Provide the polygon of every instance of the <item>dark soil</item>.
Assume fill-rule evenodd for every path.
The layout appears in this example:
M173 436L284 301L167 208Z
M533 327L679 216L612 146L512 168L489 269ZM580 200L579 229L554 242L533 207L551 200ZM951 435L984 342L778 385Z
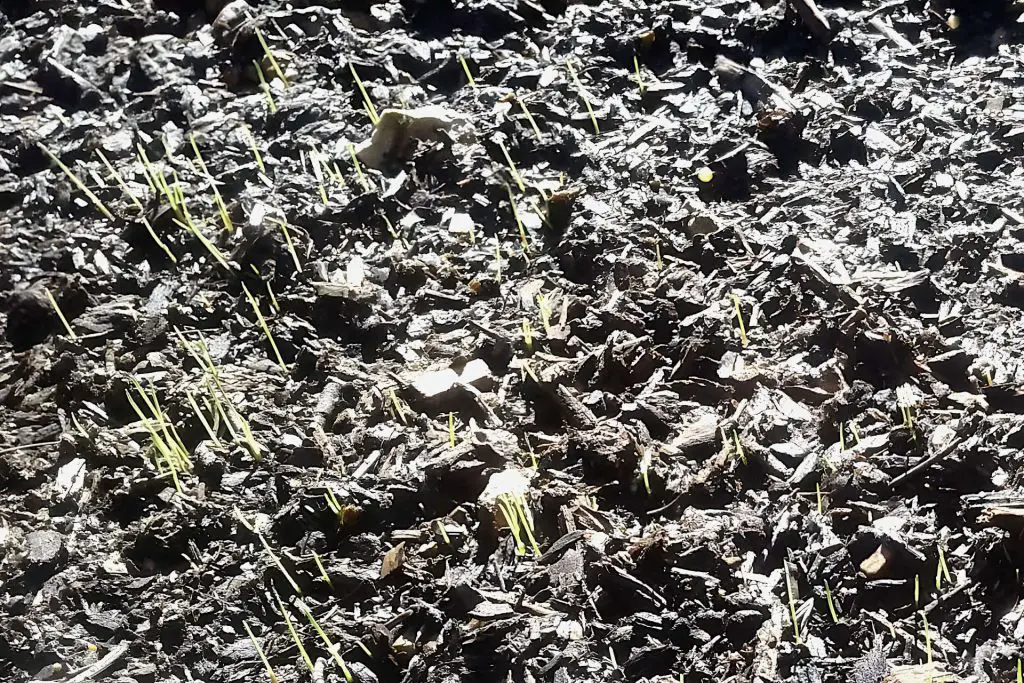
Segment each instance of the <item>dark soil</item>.
M1018 8L1008 2L678 1L568 4L559 0L224 1L220 0L0 0L0 628L0 676L5 681L263 681L268 675L245 628L263 648L278 681L291 681L587 681L1019 681L1024 645L1024 244L1024 66ZM391 111L434 105L429 126ZM354 74L383 119L375 132ZM97 199L74 184L49 154L63 161ZM281 608L314 666L308 671ZM307 613L337 647L333 658Z

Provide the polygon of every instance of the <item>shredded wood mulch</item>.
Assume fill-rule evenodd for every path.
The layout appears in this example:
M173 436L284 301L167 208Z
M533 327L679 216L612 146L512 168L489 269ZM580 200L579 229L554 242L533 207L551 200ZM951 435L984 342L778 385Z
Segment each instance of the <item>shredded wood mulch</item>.
M6 681L153 682L757 681L891 683L1019 681L1024 650L1024 272L1022 6L1008 1L676 0L649 3L476 0L25 2L0 2L0 674Z

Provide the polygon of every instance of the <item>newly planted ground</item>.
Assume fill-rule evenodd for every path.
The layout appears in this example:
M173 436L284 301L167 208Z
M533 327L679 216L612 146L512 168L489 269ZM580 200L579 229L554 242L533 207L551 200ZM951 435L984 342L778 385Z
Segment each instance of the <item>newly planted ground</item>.
M218 682L790 681L796 683L1022 682L1024 569L1024 94L1021 7L1008 2L676 1L566 4L557 0L483 1L0 0L0 675L5 681Z

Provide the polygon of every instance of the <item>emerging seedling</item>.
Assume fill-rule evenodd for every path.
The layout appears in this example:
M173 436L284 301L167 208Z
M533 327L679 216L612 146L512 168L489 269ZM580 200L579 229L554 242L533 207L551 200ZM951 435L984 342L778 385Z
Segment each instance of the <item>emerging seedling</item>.
M652 492L649 480L649 470L652 458L651 449L637 444L641 451L641 457L639 463L640 471L647 495L651 496Z
M257 146L256 140L250 128L246 125L242 123L242 136L249 146L254 158L261 173L266 173L266 168L262 157Z
M236 506L234 513L239 522L251 532L255 534L263 546L265 551L271 560L281 572L287 580L297 595L301 595L302 591L300 587L284 566L280 559L273 551L264 536L242 516L241 513Z
M840 620L837 613L829 584L826 579L825 584L825 590L827 603L829 611L834 623L838 624Z
M740 337L742 346L745 347L748 345L748 339L742 314L739 297L733 292L731 296L733 302L735 314L738 322Z
M450 448L455 448L456 442L454 416L454 412L449 412L448 419L448 442Z
M537 294L536 300L541 317L543 326L546 334L550 337L551 331L551 327L550 320L552 312L550 305L546 296L542 294Z
M289 82L284 72L281 68L274 54L268 45L262 33L258 27L254 27L254 32L270 63L273 70L277 76L282 82L285 88L289 87Z
M479 89L472 74L469 67L468 63L463 55L459 54L458 59L464 71L468 81L474 90Z
M645 85L642 78L637 56L634 53L633 60L635 70L635 74L636 80L640 94L643 95L646 89Z
M218 209L218 213L227 232L231 233L235 230L228 213L223 199L216 185L216 182L210 173L201 155L193 134L191 132L189 136L191 144L203 176L209 181L214 197L215 203Z
M177 328L175 331L182 346L203 369L205 377L203 384L209 396L202 398L208 413L212 415L215 422L211 424L207 422L195 400L190 396L190 401L199 418L213 435L217 434L218 426L217 417L221 418L232 438L239 445L248 449L255 462L260 462L262 458L262 449L252 432L248 421L243 418L220 381L220 373L209 352L209 348L201 334L199 342L193 343L187 341Z
M743 465L747 465L747 459L742 445L739 438L738 433L735 428L733 430L733 439L735 450L737 456L741 461Z
M513 161L505 144L499 139L497 143L505 158L512 176L516 182L521 192L525 192L525 185Z
M270 683L278 683L279 680L268 660L263 649L253 634L246 620L242 622L247 634L255 649L267 672Z
M130 378L136 390L150 414L145 414L130 392L126 392L126 398L147 431L150 435L153 449L153 459L160 475L169 474L178 493L182 492L178 474L191 471L192 464L187 451L174 428L165 417L158 401L155 388L150 395L144 390L137 380Z
M802 641L799 629L799 625L796 610L796 602L798 591L798 587L794 578L792 577L788 561L784 560L784 570L786 585L790 614L794 632L794 638L797 645L801 645Z
M125 195L129 200L138 210L140 214L138 218L143 224L154 241L166 254L171 261L176 264L177 260L175 256L164 242L159 238L150 222L143 214L145 210L141 200L130 190L122 176L113 166L101 150L95 150L98 156L107 169L109 173L115 180ZM150 183L152 187L151 179Z
M355 169L361 184L366 192L372 191L372 187L364 174L358 159L355 146L349 142L348 147L353 163Z
M528 120L539 142L543 142L543 137L535 119L528 109L524 100L520 98L516 98L519 104L521 109Z
M288 369L284 361L272 336L268 325L260 309L258 304L246 286L243 283L242 288L253 310L264 333L270 344L276 358L278 364L286 373Z
M181 228L190 233L199 241L219 265L229 272L233 272L232 267L218 247L206 237L194 223L189 216L185 222L174 217L173 222Z
M270 87L259 64L254 59L253 65L262 89L267 100L268 106L272 114L277 112L277 107Z
M579 79L576 71L572 64L571 60L566 60L566 65L571 78L577 89L579 97L581 98L589 114L595 133L600 134L597 118L593 110L586 90Z
M522 333L524 345L528 352L533 352L533 335L532 326L528 320L524 318L522 325Z
M532 522L529 515L526 511L526 501L520 496L504 493L499 495L496 502L512 533L516 543L516 551L518 555L526 555L526 548L521 537L522 531L526 533L535 557L540 557L541 553L533 532Z
M200 408L192 392L187 390L186 396L194 412L201 423L214 446L219 447L222 445L214 429Z
M40 148L64 173L79 190L83 192L100 212L102 215L111 220L115 220L112 214L103 203L78 177L78 176L42 143L37 143Z
M281 613L285 621L290 634L298 649L303 660L311 674L315 676L315 668L312 661L302 643L287 610L280 597L275 590L275 596Z
M78 338L76 334L73 330L49 288L44 288L44 291L51 305L64 327L70 339L77 340Z
M529 245L525 227L521 219L515 199L510 186L506 186L508 193L510 203L519 234L521 243L524 253L529 253Z
M400 420L404 425L408 426L408 421L405 414L405 410L401 400L394 389L389 389L388 396L391 410L394 418Z
M314 149L310 149L308 156L310 163L312 172L318 184L319 191L322 202L325 206L329 203L328 197L324 181L324 168L328 168L328 175L330 175L330 170L326 163L321 160L318 152Z
M451 546L452 543L443 523L440 519L436 523L438 531L442 537L446 545Z
M346 680L349 683L353 682L353 677L344 660L338 652L338 649L324 631L314 617L310 609L300 600L298 602L300 610L304 612L307 618L327 647L329 653L341 669Z
M291 256L297 273L302 273L302 267L298 257L297 252L286 221L272 218L271 220L279 225L285 240L289 253Z
M938 548L938 566L937 566L935 582L937 591L941 590L943 576L947 583L952 583L951 577L948 568L943 547L940 545Z
M361 79L356 71L354 64L350 62L349 64L351 72L363 99L365 109L373 125L377 126L379 119L376 109L367 92Z
M655 240L656 264L656 270L660 271L664 269L664 265L661 252L660 245L660 240Z
M320 572L321 576L327 585L333 590L333 583L328 575L320 557L316 551L312 550L313 559Z

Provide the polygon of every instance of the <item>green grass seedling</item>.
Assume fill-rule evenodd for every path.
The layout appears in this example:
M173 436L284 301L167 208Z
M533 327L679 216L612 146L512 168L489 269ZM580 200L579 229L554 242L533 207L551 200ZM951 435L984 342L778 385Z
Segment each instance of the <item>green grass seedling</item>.
M366 90L364 85L357 72L353 63L349 63L351 72L359 90L363 100L365 109L373 125L376 126L380 120L376 109Z
M748 339L745 324L744 322L740 305L740 301L737 295L734 292L731 296L733 302L735 314L737 319L741 341L741 345L745 348L748 344Z
M314 617L311 610L300 600L299 602L300 610L304 612L308 620L317 632L327 647L329 653L341 669L345 678L348 683L352 683L353 677L344 660L338 651L338 649L325 632Z
M826 579L825 584L825 590L827 603L829 611L834 623L838 624L840 622L829 585Z
M236 506L234 513L239 522L259 539L267 555L276 566L289 583L297 595L303 594L301 588L285 567L279 558L272 549L263 534L248 522L242 515L239 509Z
M635 76L637 85L641 96L645 93L646 87L643 81L637 57L638 56L634 55L633 60L635 71Z
M253 65L262 90L267 101L269 110L273 114L277 112L277 106L270 87L259 64L254 59Z
M510 186L506 186L514 218L516 222L521 243L524 253L528 254L530 250L526 231L520 215L514 195Z
M788 561L784 561L784 570L787 593L790 615L794 633L794 638L797 645L801 645L802 641L796 609L797 592L798 588L795 580L791 574Z
M102 215L110 220L114 220L114 217L105 205L79 178L76 174L42 143L37 143L39 147L64 173L69 179L94 205L99 210Z
M299 651L303 661L312 675L315 675L315 668L297 632L286 607L275 590L275 597L280 611L285 621L289 632Z
M356 172L362 186L366 192L372 191L372 187L364 174L358 159L355 146L349 142L348 147L353 163Z
M249 626L247 621L243 621L243 625L247 634L267 672L270 683L277 683L280 681L269 662L263 649L253 634Z
M285 236L285 243L288 247L288 252L292 257L292 263L295 263L295 272L302 272L302 265L299 261L299 254L295 250L295 244L292 240L292 231L288 229L288 223L283 220L273 218L269 219L280 225L282 234Z
M270 344L276 358L278 364L286 373L288 369L284 361L272 336L268 325L255 299L247 288L243 283L242 287L248 301L253 310L264 333Z
M569 72L571 78L577 89L579 96L583 102L587 110L593 126L595 134L600 134L600 130L596 116L593 110L586 90L581 82L575 69L572 64L571 60L566 60L566 66Z
M525 192L525 185L513 161L505 144L499 139L497 143L504 156L512 176L519 188L520 192Z
M44 287L44 291L54 311L60 320L67 333L69 338L77 341L78 337L71 327L68 321L53 295L49 289Z
M334 586L326 570L320 557L316 551L312 550L313 559L322 577L327 585L333 590Z
M472 74L468 64L464 56L459 53L458 59L462 67L467 78L468 82L474 90L478 90L477 84Z
M281 81L285 88L289 88L290 84L283 70L280 66L273 52L269 47L262 33L258 27L254 27L255 34L274 72Z
M261 173L266 173L266 168L262 157L257 145L257 142L249 126L242 124L242 136L249 146L254 158Z
M543 137L535 118L529 110L526 103L523 99L516 97L522 111L526 117L537 138L538 142L543 142Z

